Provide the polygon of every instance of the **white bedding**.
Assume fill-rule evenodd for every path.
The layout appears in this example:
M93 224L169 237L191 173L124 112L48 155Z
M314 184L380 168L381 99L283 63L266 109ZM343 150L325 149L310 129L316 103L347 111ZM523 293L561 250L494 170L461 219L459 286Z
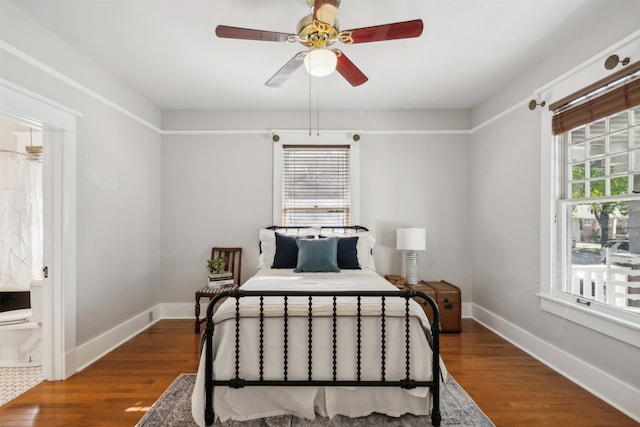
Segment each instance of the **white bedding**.
M218 387L214 389L214 412L223 422L229 419L244 420L286 414L312 419L318 414L330 417L340 414L351 417L364 416L374 412L397 416L407 413L426 416L430 412L431 398L428 388L405 389L390 387L252 387L237 389ZM242 286L247 290L396 290L394 286L371 270L343 270L339 273L294 273L290 270L262 269ZM288 297L288 379L307 379L308 301L306 297ZM362 380L380 380L381 350L380 327L380 299L363 297L361 303L361 333L362 339L361 362ZM219 308L214 316L215 328L213 344L214 364L214 377L221 379L233 378L235 370L235 299L228 299ZM313 379L332 379L332 298L321 299L314 297L313 308L313 356L312 371ZM264 297L264 379L283 379L283 338L282 297ZM400 380L405 378L405 335L404 300L387 298L385 314L386 347L386 380ZM337 337L338 379L355 380L356 362L356 329L355 298L341 297L339 301ZM259 329L257 298L241 298L240 345L240 377L246 379L259 379L258 359ZM411 377L418 380L431 380L432 353L423 329L428 327L428 321L419 305L411 299L410 310ZM192 412L197 424L204 427L204 376L205 354L203 350L192 398ZM440 363L445 378L444 365Z

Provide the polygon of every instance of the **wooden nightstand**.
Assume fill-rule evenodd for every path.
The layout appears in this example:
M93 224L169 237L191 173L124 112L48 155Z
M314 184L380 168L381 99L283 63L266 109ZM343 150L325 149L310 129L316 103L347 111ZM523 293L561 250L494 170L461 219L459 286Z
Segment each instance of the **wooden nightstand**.
M461 332L461 292L460 288L443 280L441 281L420 281L418 285L422 288L432 288L431 293L422 291L432 297L437 304L439 313L442 332ZM425 311L429 317L431 311L429 306L429 312Z
M384 275L385 279L400 289L405 289L407 288L424 293L431 297L436 302L436 293L432 287L426 285L426 283L422 281L415 285L411 285L407 284L404 277L399 275ZM430 306L424 299L420 298L414 298L415 301L418 302L423 309L429 320L432 321L432 311Z
M429 286L421 280L418 284L414 285L406 285L403 287L410 289L426 294L434 300L434 302L437 302L436 293L433 288ZM420 298L415 298L415 301L419 303L423 309L429 320L431 323L433 320L433 313L431 307L424 299Z
M386 275L383 277L391 283L400 288L404 287L405 283L406 285L405 279L403 276L397 275Z
M400 289L408 288L425 294L432 298L438 307L442 332L461 332L461 297L460 288L452 284L445 281L441 281L437 282L433 281L421 281L415 285L409 285L405 283L404 277L396 275L385 275L385 279L393 284ZM430 322L433 321L433 317L432 310L429 304L421 298L414 299L421 305Z

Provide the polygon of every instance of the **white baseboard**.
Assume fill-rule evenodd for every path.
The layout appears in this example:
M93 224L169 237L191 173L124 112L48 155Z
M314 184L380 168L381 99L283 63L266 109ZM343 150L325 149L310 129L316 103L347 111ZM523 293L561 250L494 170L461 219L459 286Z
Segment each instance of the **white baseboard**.
M464 318L472 318L473 316L473 304L471 303L462 303L461 306L461 317Z
M158 305L151 308L87 342L82 344L66 354L66 371L67 377L82 370L108 353L161 319Z
M190 318L195 320L194 303L162 303L154 307L158 310L159 318L164 319L185 319ZM201 305L201 310L200 317L202 318L206 313L207 304L203 302Z
M519 327L477 305L472 304L472 318L505 339L564 376L640 423L640 390L615 378L595 367L588 364L572 355L533 335Z
M65 355L68 377L77 372L82 370L108 353L161 319L194 319L194 303L161 303L126 321L93 339L77 347ZM203 305L201 317L203 315L207 305Z

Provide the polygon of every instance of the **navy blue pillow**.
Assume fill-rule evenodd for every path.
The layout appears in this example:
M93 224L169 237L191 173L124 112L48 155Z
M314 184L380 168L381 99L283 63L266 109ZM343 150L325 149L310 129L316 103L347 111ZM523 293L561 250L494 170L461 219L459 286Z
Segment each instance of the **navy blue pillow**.
M361 269L357 255L357 248L358 236L354 236L352 237L339 237L337 248L337 261L340 269ZM318 237L322 239L327 238L327 236L319 235Z
M338 239L334 237L325 239L308 239L300 238L297 242L299 250L297 265L293 272L340 272L337 262L337 247Z
M341 269L361 269L358 260L357 252L357 248L358 236L354 237L345 237L339 238L337 246L337 257L338 267Z
M276 249L272 268L281 269L291 269L296 268L298 256L298 247L296 241L296 236L290 236L275 232L275 237Z

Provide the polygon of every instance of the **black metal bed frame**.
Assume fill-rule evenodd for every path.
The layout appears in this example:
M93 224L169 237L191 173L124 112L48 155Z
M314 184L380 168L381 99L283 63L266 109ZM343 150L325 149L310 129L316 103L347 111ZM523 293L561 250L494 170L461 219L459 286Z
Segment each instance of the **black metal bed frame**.
M206 358L205 375L205 425L212 425L214 421L213 398L213 386L228 386L234 388L241 388L247 386L317 386L400 387L406 389L418 387L429 387L432 395L433 403L431 418L433 426L439 426L441 421L440 404L440 390L439 339L440 331L439 314L437 304L426 294L410 289L386 291L245 291L240 288L219 293L208 305L206 317L207 321L204 334ZM417 297L423 299L431 306L433 317L431 328L431 345L433 354L432 381L413 380L410 376L409 299ZM226 297L235 299L235 372L230 379L213 379L213 356L212 339L214 331L213 313L216 302ZM333 375L332 380L316 380L312 379L313 317L313 297L329 297L333 299L333 339L332 343L333 357L332 365ZM381 297L381 359L380 380L361 380L361 297ZM264 318L263 303L265 297L283 297L284 342L283 346L284 366L284 375L282 380L267 380L263 378L264 368L263 364L264 346L263 340L264 332ZM405 298L405 365L406 378L398 380L388 380L385 375L385 307L387 298ZM293 380L288 378L288 297L308 297L308 325L307 342L308 372L306 380ZM354 380L336 380L337 366L337 318L336 309L338 297L357 297L356 316L357 331L356 336L356 370ZM239 300L243 297L259 297L259 379L255 380L240 378L240 305Z
M344 230L350 230L356 233L362 231L369 231L369 229L363 226L357 225L346 226L336 225L321 225L320 228L327 230L335 230L339 229ZM273 225L265 228L272 230L284 229L285 230L291 230L293 229L298 230L311 228L313 226L279 226ZM350 233L344 233L348 235Z

